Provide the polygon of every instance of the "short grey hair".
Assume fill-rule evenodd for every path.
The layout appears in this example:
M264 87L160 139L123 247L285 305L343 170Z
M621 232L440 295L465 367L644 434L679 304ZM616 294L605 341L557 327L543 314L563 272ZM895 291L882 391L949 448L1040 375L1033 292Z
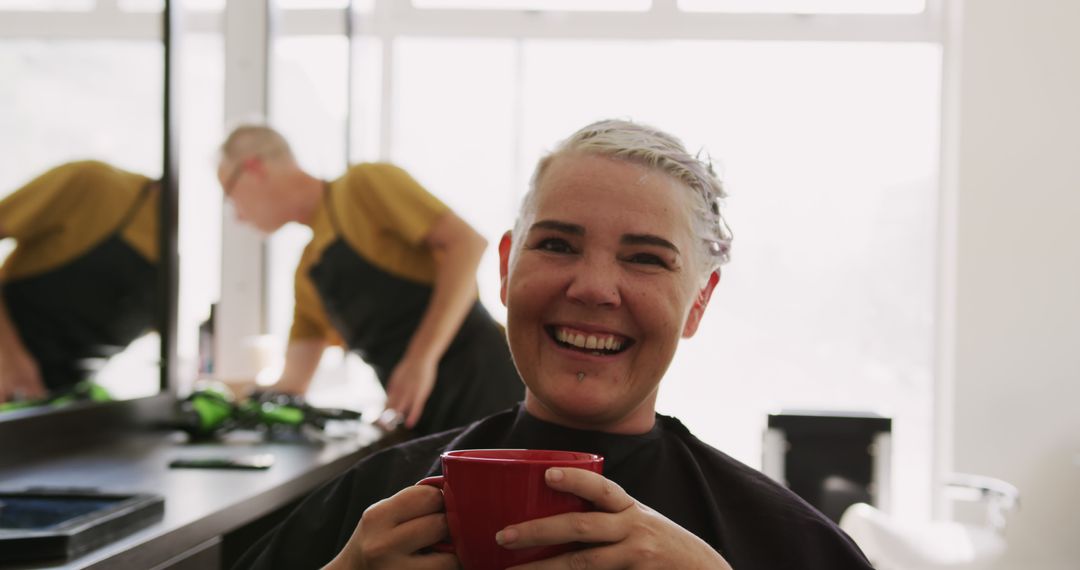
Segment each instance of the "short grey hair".
M723 216L722 205L726 193L708 158L689 154L679 139L654 127L625 120L608 119L593 123L577 131L539 161L532 176L528 192L524 198L513 232L517 251L525 232L526 218L533 213L537 188L548 167L559 156L581 153L604 156L639 164L665 173L683 183L694 195L691 205L694 234L699 238L696 254L700 273L704 278L729 261L733 235Z
M292 162L296 161L287 140L278 131L269 126L258 124L242 124L233 129L220 148L220 161L232 164L251 157L257 157L271 161L283 159Z

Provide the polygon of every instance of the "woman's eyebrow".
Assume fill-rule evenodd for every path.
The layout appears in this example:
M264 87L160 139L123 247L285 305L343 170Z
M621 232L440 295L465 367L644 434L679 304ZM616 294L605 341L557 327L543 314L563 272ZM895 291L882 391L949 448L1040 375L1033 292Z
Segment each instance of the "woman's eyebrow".
M677 254L682 254L674 244L667 240L658 236L650 234L625 234L621 237L620 242L625 245L648 245L657 246L669 249L673 251Z
M677 254L681 254L680 250L670 241L661 237L651 234L625 234L620 238L620 243L627 245L648 245L662 247L671 250ZM542 220L534 223L529 230L531 232L535 230L546 230L580 236L585 234L585 228L581 225L555 220Z
M555 220L542 220L534 223L530 228L530 232L537 229L551 230L574 235L585 235L585 230L583 226Z

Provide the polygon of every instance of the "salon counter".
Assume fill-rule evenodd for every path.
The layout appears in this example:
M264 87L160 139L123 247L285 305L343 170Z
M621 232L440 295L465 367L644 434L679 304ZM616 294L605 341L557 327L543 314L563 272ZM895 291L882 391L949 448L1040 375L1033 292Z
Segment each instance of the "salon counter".
M27 568L67 568L214 569L229 564L254 540L278 521L294 504L318 486L347 469L360 458L399 439L393 435L385 438L373 427L364 423L359 432L347 438L320 444L304 443L267 443L257 439L208 444L186 444L176 432L142 432L91 442L61 454L47 454L0 468L0 487L7 490L41 486L91 488L120 493L149 492L164 496L164 517L149 526L72 560L36 564L0 565L0 569ZM268 452L275 456L275 464L267 470L174 469L167 466L171 460L182 457L243 455Z

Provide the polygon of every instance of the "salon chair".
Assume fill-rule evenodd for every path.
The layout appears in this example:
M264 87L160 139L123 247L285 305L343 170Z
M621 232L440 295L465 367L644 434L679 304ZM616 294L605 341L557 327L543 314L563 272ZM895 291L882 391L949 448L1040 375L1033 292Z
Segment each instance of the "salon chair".
M1006 551L1005 529L1009 513L1019 506L1019 492L1012 484L990 477L962 474L955 474L946 485L946 496L951 499L979 502L985 509L985 518L979 525L950 521L932 521L917 523L896 520L887 513L866 503L857 503L847 508L840 520L840 525L860 547L877 570L972 570L986 568Z

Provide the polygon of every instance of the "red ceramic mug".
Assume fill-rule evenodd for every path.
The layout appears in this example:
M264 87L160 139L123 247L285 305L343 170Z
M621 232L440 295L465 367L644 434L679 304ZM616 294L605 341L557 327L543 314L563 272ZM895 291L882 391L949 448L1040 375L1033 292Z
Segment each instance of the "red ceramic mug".
M443 475L426 478L418 483L442 488L452 543L436 545L437 550L455 553L466 570L499 570L512 566L555 556L574 549L574 543L512 550L501 547L495 541L495 534L509 525L568 512L583 512L592 510L592 504L572 494L552 490L545 482L545 471L552 467L580 468L602 474L603 458L593 454L564 451L506 449L449 451L441 455Z

